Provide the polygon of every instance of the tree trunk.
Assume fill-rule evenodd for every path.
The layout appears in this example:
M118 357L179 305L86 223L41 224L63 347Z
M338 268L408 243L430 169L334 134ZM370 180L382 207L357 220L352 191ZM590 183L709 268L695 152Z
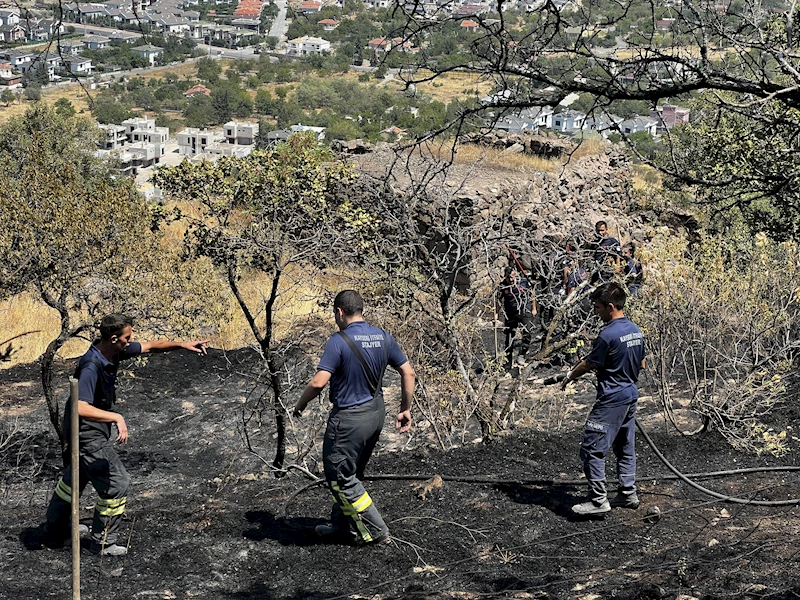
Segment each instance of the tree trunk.
M42 356L41 363L41 376L43 391L48 409L50 421L54 428L58 437L62 452L66 452L66 440L64 439L63 426L58 400L55 391L55 387L53 381L53 368L55 356L58 351L70 337L68 329L65 329L62 320L62 330L58 337L52 340Z
M57 301L45 288L39 287L41 297L47 305L58 311L60 318L60 331L58 336L50 342L42 357L41 366L41 376L43 391L48 409L50 420L56 432L62 451L62 460L66 466L69 461L67 450L67 441L64 437L63 425L53 382L53 367L55 355L68 339L78 331L71 331L71 322L66 300L66 294L62 292Z
M277 436L275 457L272 465L280 473L283 468L286 450L286 434L285 409L283 402L282 384L280 377L280 361L272 349L272 342L274 330L274 318L275 302L277 298L280 279L282 272L277 268L273 275L270 295L265 305L265 318L266 322L265 333L262 344L262 348L270 374L270 384L272 388Z
M280 279L282 274L281 270L276 268L272 275L272 283L269 297L265 304L265 329L263 335L260 331L255 319L239 289L237 281L236 265L232 263L227 266L228 283L233 293L244 314L253 334L259 345L270 373L270 384L273 394L273 403L276 420L277 440L276 455L272 465L278 470L282 469L285 456L286 438L285 410L282 401L282 385L280 379L280 366L278 358L272 350L272 341L274 330L274 305L277 298Z
M481 427L483 444L491 441L497 430L497 420L491 408L477 394L472 384L467 366L464 363L458 343L458 336L453 326L447 297L443 294L440 298L440 304L444 319L445 327L445 340L455 363L456 369L459 373L466 390L471 405L475 407L475 415Z

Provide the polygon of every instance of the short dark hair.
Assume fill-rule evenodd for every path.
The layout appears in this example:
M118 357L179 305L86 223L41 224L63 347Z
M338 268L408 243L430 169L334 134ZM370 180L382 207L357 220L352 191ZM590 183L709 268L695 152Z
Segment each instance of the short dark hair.
M510 276L514 271L514 268L510 266L506 266L504 270L504 275L506 278Z
M619 310L623 310L627 298L627 294L624 288L618 283L613 281L604 284L597 288L591 293L590 298L593 301L598 301L604 305L613 304Z
M608 228L607 222L603 220L602 220L595 222L595 228L596 230L599 226L603 226L607 228L606 229Z
M364 305L364 301L360 294L354 290L345 290L338 293L334 301L334 310L341 308L346 316L362 315Z
M634 242L628 242L624 247L628 249L632 258L635 257L636 246Z
M102 340L108 340L113 336L120 336L127 325L133 327L133 319L125 315L117 313L113 313L105 316L102 319L99 326L100 335Z

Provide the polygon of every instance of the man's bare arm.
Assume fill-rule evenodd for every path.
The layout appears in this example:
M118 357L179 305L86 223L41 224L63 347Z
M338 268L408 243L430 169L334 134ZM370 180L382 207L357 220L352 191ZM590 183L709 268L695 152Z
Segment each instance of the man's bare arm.
M409 430L412 422L411 409L415 385L415 372L408 361L397 369L401 377L401 402L400 411L396 418L396 429L399 429L401 433Z
M331 377L331 373L324 370L318 370L302 393L293 411L294 417L299 417L310 401L318 396L329 382Z
M127 441L128 437L128 429L124 419L119 413L103 410L83 400L79 400L78 405L78 413L79 417L90 421L106 423L114 423L117 425L118 433L117 441L123 443Z
M206 346L210 340L193 341L179 342L175 342L160 340L161 341L141 342L142 353L160 353L183 349L201 354L206 354Z
M566 389L566 387L569 382L578 378L585 374L590 372L597 367L593 364L583 360L570 371L561 383L561 389Z

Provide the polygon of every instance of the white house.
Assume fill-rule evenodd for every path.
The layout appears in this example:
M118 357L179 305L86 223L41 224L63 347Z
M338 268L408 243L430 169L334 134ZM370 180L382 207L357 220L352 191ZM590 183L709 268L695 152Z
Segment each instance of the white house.
M542 107L533 107L522 109L519 113L519 117L526 120L535 123L540 128L552 128L552 122L554 111L550 106L546 106Z
M108 37L97 35L91 35L83 37L82 41L86 48L93 50L99 50L108 48L110 45L110 40Z
M65 30L63 23L50 19L42 19L37 21L31 21L26 35L29 41L43 41L56 36L56 34L63 34Z
M582 129L586 119L586 115L581 112L573 110L568 110L561 113L554 114L552 117L552 129L565 133Z
M494 127L496 129L506 131L510 133L518 133L525 131L537 132L539 128L537 124L528 120L526 120L516 116L506 116L497 121Z
M11 64L12 68L23 73L27 71L27 69L31 67L36 55L32 53L21 50L9 50L4 52L0 52L0 59L1 59Z
M66 71L75 74L83 74L87 75L91 74L93 69L91 60L80 56L70 56L64 58L64 66Z
M125 129L126 136L128 141L133 143L140 142L155 144L165 145L169 137L169 129L166 127L158 127L153 119L135 117L124 120L121 124Z
M122 147L127 142L126 127L120 125L110 124L99 124L98 126L104 133L103 139L98 142L99 149L108 150L116 150Z
M228 144L243 145L253 145L257 136L259 131L259 127L258 123L250 122L242 122L232 121L225 124L223 130L225 139Z
M138 159L136 167L140 168L145 168L153 165L159 163L160 159L163 155L163 152L154 144L140 142L138 143L130 144L125 147L125 151L135 155Z
M298 123L297 125L293 125L288 128L292 133L311 132L316 134L317 139L321 141L321 140L325 139L325 127L305 126Z
M141 36L133 32L121 30L115 30L107 34L107 36L111 41L115 41L122 42L129 44L134 44L139 40Z
M164 49L150 44L131 48L132 52L145 58L151 66L155 64L156 59L163 53Z
M291 40L287 44L287 55L298 56L317 54L331 51L331 43L321 38L306 36L301 37Z
M220 156L242 158L251 154L254 148L252 145L245 145L243 146L220 142L214 142L205 147L204 153L213 157L222 157Z
M48 80L52 82L62 78L56 74L56 71L61 69L63 63L61 58L58 54L46 52L39 56L36 62L37 65L43 65L48 75Z
M58 48L61 54L65 56L68 55L78 55L81 51L85 49L84 43L80 41L70 40L61 40L58 44Z
M0 24L5 25L18 25L20 22L20 14L18 10L12 9L0 9Z
M615 115L601 115L597 116L589 117L585 120L584 129L591 131L596 131L602 138L607 138L609 133L614 133L624 120L623 118Z
M630 119L623 121L619 126L621 131L625 134L630 134L643 131L646 132L653 137L655 137L657 132L658 121L650 117L645 117L637 115Z
M194 156L203 153L206 147L215 142L221 141L221 135L208 129L191 128L187 128L178 133L177 137L180 154L186 156Z
M166 34L178 35L182 35L189 32L191 28L188 20L171 16L159 18L153 20L152 24L161 31Z

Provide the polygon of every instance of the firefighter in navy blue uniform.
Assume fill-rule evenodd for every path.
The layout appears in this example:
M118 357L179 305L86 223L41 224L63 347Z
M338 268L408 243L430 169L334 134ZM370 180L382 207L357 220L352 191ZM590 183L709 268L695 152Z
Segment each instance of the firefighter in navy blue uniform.
M128 440L128 429L124 417L113 410L116 399L116 378L120 362L150 352L163 352L182 349L204 354L207 340L191 342L132 342L132 320L121 314L113 314L103 317L100 326L100 339L94 342L77 364L75 375L79 382L79 484L81 492L90 481L98 495L92 524L91 549L97 553L116 556L127 554L127 547L117 544L121 519L125 509L130 478L114 448L112 440L112 424L116 426L117 432L116 442L123 443ZM59 546L69 535L69 523L74 472L73 465L68 465L57 484L48 508L45 527L46 545ZM66 440L70 440L70 402L66 402L64 423Z
M513 365L513 351L518 330L520 337L517 361L520 366L524 366L526 356L531 344L533 325L533 316L537 314L535 298L529 281L523 274L522 278L512 267L506 267L505 276L498 289L498 297L502 304L504 321L506 368L510 370Z
M329 415L323 446L323 462L325 477L334 499L330 525L317 526L316 533L327 540L361 544L377 543L388 539L388 528L361 481L367 463L379 438L385 420L385 409L382 391L382 380L386 367L390 366L401 374L401 407L396 419L396 428L405 433L411 426L411 405L416 375L402 351L390 334L367 323L363 318L363 300L357 291L347 290L338 294L334 301L335 321L340 331L329 338L315 375L302 393L294 409L294 416L299 417L309 402L320 394L330 381L330 397L333 407Z
M574 513L580 515L602 515L613 507L638 508L639 504L635 483L636 460L635 449L635 420L638 397L637 379L645 364L644 340L640 329L623 314L627 293L617 282L609 282L594 290L590 297L595 312L606 325L595 340L590 354L570 372L562 382L562 390L571 381L593 370L597 370L597 398L586 423L580 451L589 488L589 500L571 507ZM614 450L620 487L616 496L609 500L606 492L605 458L610 448Z
M622 249L619 240L608 233L608 227L606 221L598 221L595 225L595 229L597 237L593 258L595 266L591 281L594 284L601 284L608 281L612 278L621 264Z

